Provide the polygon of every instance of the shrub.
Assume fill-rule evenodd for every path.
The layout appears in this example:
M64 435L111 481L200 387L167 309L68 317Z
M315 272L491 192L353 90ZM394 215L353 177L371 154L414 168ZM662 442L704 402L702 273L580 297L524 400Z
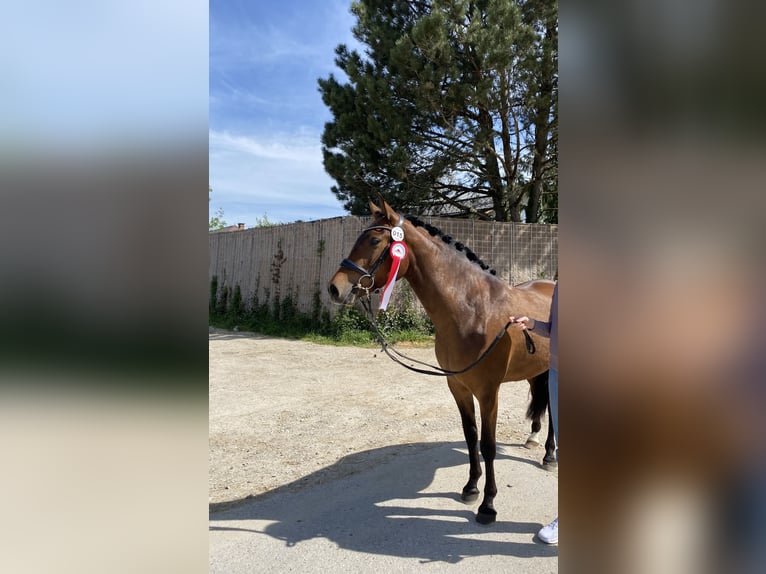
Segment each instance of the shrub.
M350 345L368 345L377 344L377 339L366 316L356 307L343 307L331 318L329 312L321 306L321 299L318 289L314 294L311 312L305 313L299 310L291 293L279 300L269 301L269 293L263 302L256 293L247 306L243 300L240 287L220 286L217 277L212 277L210 288L209 317L210 325L230 329L236 326L240 330L247 330L278 337L309 339L320 342ZM414 310L411 306L399 306L378 315L378 326L388 342L428 340L433 334L433 327L427 316Z

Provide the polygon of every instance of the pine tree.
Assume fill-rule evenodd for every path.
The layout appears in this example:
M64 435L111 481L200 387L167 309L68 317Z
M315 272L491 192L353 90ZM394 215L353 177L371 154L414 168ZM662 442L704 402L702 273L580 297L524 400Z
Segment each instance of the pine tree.
M320 92L334 119L326 124L322 139L325 168L337 183L332 190L351 213L366 214L368 199L381 192L401 209L416 213L450 213L503 221L536 221L557 191L557 2L548 0L488 0L480 1L442 0L404 1L360 0L351 5L357 21L352 33L366 47L363 54L338 45L336 63L349 80L343 84L333 76L319 80Z

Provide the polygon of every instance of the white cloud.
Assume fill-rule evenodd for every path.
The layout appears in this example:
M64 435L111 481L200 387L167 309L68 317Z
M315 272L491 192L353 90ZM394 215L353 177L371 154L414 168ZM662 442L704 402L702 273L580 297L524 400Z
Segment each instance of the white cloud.
M240 135L233 135L227 131L220 131L210 130L209 135L209 143L211 156L214 152L225 153L238 153L268 159L280 160L290 162L301 162L321 167L321 150L318 134L314 140L308 140L306 136L300 134L294 135L279 135L273 134L267 137L256 137Z
M256 218L267 214L270 220L277 222L308 220L345 215L342 207L330 190L334 182L324 171L318 134L298 129L294 133L258 135L233 134L227 131L210 131L210 184L213 189L211 212L221 207L227 222L243 222L250 227Z

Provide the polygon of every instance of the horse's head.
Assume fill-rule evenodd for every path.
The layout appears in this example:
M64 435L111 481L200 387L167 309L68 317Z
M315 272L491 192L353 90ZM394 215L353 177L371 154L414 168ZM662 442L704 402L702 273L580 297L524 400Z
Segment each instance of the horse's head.
M333 301L340 303L352 303L358 295L379 289L385 285L392 262L390 251L391 244L400 237L392 237L392 229L404 227L404 219L379 196L382 208L369 201L373 219L370 225L360 234L347 258L342 261L339 269L329 282L328 289ZM397 278L405 277L408 265L406 256L401 262ZM394 231L394 236L399 232Z

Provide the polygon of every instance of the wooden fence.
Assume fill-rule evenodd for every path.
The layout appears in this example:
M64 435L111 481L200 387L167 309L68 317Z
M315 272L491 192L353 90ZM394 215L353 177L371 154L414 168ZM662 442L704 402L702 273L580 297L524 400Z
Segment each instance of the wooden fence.
M209 281L217 276L219 288L239 286L244 304L249 307L255 302L272 304L289 296L299 311L306 313L314 311L317 304L332 314L337 307L331 303L326 288L328 282L350 250L361 231L369 223L369 218L349 216L226 232L212 232L209 237ZM509 223L422 217L427 221L472 249L482 259L497 271L497 275L512 284L536 278L554 278L558 268L558 225ZM397 306L397 297L393 297L391 305Z

